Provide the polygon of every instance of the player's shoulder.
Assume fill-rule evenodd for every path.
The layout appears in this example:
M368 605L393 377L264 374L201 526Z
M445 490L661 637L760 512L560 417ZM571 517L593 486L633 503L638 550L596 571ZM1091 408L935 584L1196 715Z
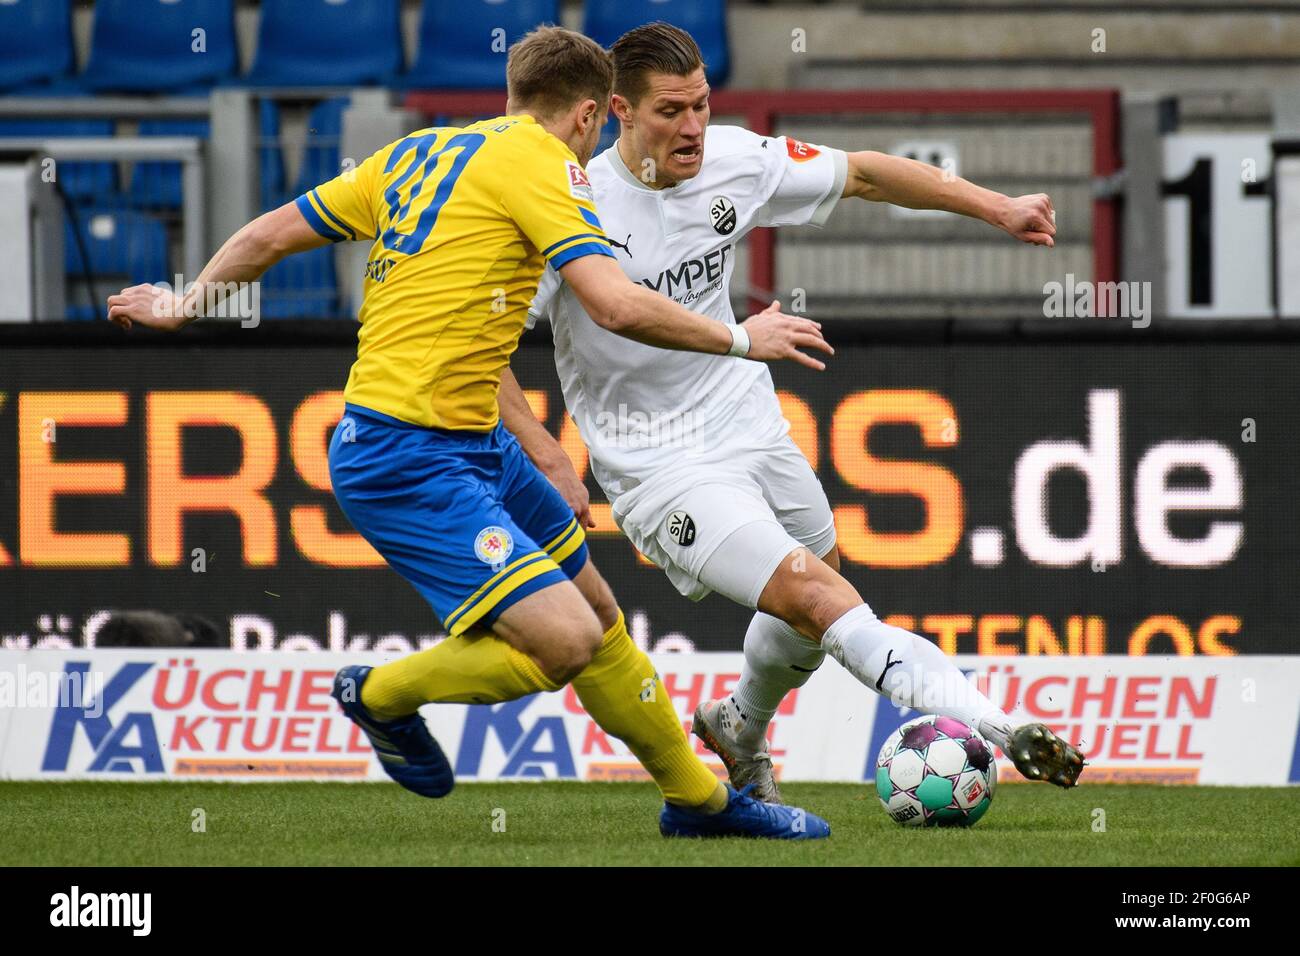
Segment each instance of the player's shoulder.
M413 156L421 155L418 151L422 144L446 145L449 137L476 132L476 128L479 124L464 127L446 126L432 126L411 130L377 150L372 156L386 165L394 153Z
M555 183L557 188L565 188L577 199L592 201L591 190L586 175L572 150L562 141L528 117L523 118L506 116L477 125L487 135L484 146L490 165L507 188L525 178L541 183Z
M710 125L706 133L705 156L706 171L711 161L715 167L742 166L764 169L778 173L790 163L803 163L825 151L825 147L816 147L784 135L760 135L742 127Z
M779 168L783 148L779 138L759 135L743 127L711 124L706 131L703 168L692 184L690 191L709 190L721 182L740 192L761 193Z
M764 159L769 155L776 138L769 136L763 136L743 127L723 124L709 124L705 134L705 158L734 157L748 157L752 159Z
M598 195L619 179L619 175L613 162L621 162L616 146L611 146L595 156L587 163L586 170L591 183Z
M427 127L419 129L412 130L393 140L377 150L372 154L372 158L378 161L382 164L386 164L389 158L398 150L404 148L405 144L412 143L438 132L435 127Z
M570 160L575 159L571 150L560 140L528 116L503 116L478 122L466 128L475 132L486 134L485 144L501 151L530 156L534 159L542 157L551 157Z

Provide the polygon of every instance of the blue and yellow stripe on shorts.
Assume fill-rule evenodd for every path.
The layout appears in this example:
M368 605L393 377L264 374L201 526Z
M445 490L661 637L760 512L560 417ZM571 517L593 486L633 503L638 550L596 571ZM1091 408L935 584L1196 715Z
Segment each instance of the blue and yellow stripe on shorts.
M531 552L505 565L448 616L443 623L451 637L462 633L495 607L503 598L549 571L561 571L571 580L585 563L585 531L574 517L563 531L544 546L544 550Z
M443 619L443 626L451 637L462 633L495 607L502 600L535 579L550 572L560 572L560 566L545 551L533 551L508 563L485 582L459 606Z
M570 562L571 567L566 565L566 561L578 554L585 541L585 531L575 517L565 529L543 548L557 565L561 566L567 576L571 579L580 571L585 558L580 562Z

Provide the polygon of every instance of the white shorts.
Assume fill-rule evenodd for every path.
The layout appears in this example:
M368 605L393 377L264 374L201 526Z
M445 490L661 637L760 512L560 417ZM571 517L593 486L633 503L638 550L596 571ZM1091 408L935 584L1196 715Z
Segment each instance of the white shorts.
M835 546L835 529L830 505L812 467L787 434L757 447L739 450L721 462L675 464L662 480L652 480L635 489L634 503L622 514L615 506L614 519L638 550L666 572L669 579L682 594L696 601L715 590L748 607L756 607L758 598L780 561L798 546L806 547L820 559ZM733 555L719 550L732 536L744 552ZM720 560L704 568L716 551Z

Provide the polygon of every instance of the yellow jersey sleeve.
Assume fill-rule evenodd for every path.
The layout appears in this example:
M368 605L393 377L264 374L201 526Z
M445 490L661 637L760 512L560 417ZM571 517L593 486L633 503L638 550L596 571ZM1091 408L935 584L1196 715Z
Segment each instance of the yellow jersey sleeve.
M381 199L380 190L385 162L393 147L392 143L369 157L358 166L308 191L296 200L297 207L315 231L331 241L375 239L378 229L377 207Z
M592 187L582 166L557 148L541 158L532 157L527 165L532 175L523 176L512 182L501 198L506 211L527 238L556 270L574 259L593 254L613 255L596 212Z

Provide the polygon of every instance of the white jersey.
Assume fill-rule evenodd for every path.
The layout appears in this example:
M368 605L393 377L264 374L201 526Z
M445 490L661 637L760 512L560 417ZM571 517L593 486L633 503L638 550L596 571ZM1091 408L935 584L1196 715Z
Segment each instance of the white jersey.
M787 430L766 365L752 360L656 348L610 333L593 322L555 270L547 269L532 307L530 323L543 314L552 321L557 368L566 404L590 453L592 471L619 516L640 496L631 493L658 476L660 486L682 472L678 465L725 459L736 442L779 438ZM720 323L735 324L729 288L741 239L754 227L824 223L843 191L848 166L845 153L780 137L763 137L736 126L709 126L701 171L696 177L665 189L653 190L631 173L613 146L587 166L604 232L615 244L615 258L629 277Z

